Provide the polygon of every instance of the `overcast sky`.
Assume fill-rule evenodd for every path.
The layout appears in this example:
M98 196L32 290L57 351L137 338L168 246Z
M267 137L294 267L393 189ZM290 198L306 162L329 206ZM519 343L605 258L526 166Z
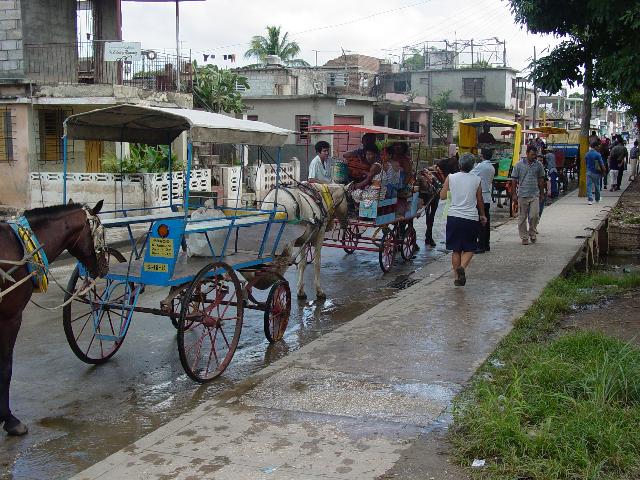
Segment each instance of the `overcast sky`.
M507 42L507 63L517 69L524 69L532 57L534 44L538 49L538 54L550 45L557 43L554 38L528 34L526 30L515 24L505 0L370 0L366 1L326 0L319 2L283 0L208 0L204 1L185 1L180 4L180 37L183 49L192 51L193 57L202 62L204 53L216 55L215 64L231 67L247 63L243 56L253 35L264 34L266 25L280 25L301 47L301 57L313 65L316 61L316 49L320 65L341 54L342 49L352 52L393 59L402 52L402 47L426 40L483 39L496 37ZM165 49L175 48L175 3L143 3L124 1L123 6L123 36L125 41L141 41L144 48ZM222 60L224 54L236 54L238 60L235 64Z

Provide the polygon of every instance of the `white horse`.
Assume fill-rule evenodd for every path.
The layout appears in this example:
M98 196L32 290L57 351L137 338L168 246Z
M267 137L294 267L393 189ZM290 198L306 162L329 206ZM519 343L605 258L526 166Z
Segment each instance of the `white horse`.
M272 208L275 202L279 211L286 211L289 220L303 223L306 227L304 233L293 242L293 246L301 248L298 252L298 277L297 298L302 299L307 297L304 288L304 273L306 265L306 247L309 246L314 249L315 285L317 298L327 298L320 284L321 250L327 229L332 229L334 225L334 218L338 219L342 228L346 229L347 217L347 191L345 185L335 184L326 185L326 190L323 196L322 191L325 186L317 184L305 184L305 187L281 187L277 190L271 190L263 201L265 209ZM317 193L304 191L308 188L315 190ZM292 247L286 251L293 251Z

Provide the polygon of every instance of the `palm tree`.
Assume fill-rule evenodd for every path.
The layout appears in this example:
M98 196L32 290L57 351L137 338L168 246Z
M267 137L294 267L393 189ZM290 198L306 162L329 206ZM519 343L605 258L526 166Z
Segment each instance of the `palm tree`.
M267 37L258 35L252 37L250 49L245 52L245 58L257 58L260 62L264 63L268 55L278 55L284 63L289 66L310 66L307 62L301 59L294 58L299 54L300 48L297 42L293 41L288 41L288 31L280 38L281 30L281 26L267 26Z
M214 65L207 65L200 67L194 60L195 82L193 86L194 102L196 106L213 112L242 113L245 107L240 94L237 89L239 85L245 90L249 88L247 78L239 75L231 70L221 69Z

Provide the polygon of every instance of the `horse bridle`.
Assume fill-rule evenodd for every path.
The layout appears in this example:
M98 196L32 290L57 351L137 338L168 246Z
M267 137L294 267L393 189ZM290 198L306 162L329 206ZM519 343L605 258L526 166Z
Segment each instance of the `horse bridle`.
M105 236L105 230L98 216L93 213L89 207L83 206L82 208L86 216L86 220L73 245L68 250L73 250L76 246L88 225L98 265L98 269L102 271L100 267L103 267L102 263L106 263L106 254L107 250ZM81 262L85 259L89 257L82 257Z

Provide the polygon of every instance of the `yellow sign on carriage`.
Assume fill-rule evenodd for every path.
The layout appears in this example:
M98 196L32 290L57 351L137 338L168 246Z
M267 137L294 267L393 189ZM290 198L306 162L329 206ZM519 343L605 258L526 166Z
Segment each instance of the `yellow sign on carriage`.
M174 258L174 240L169 238L150 238L150 256L155 257L170 258Z
M163 263L159 263L145 262L143 266L144 271L150 272L161 273L168 273L168 264Z

